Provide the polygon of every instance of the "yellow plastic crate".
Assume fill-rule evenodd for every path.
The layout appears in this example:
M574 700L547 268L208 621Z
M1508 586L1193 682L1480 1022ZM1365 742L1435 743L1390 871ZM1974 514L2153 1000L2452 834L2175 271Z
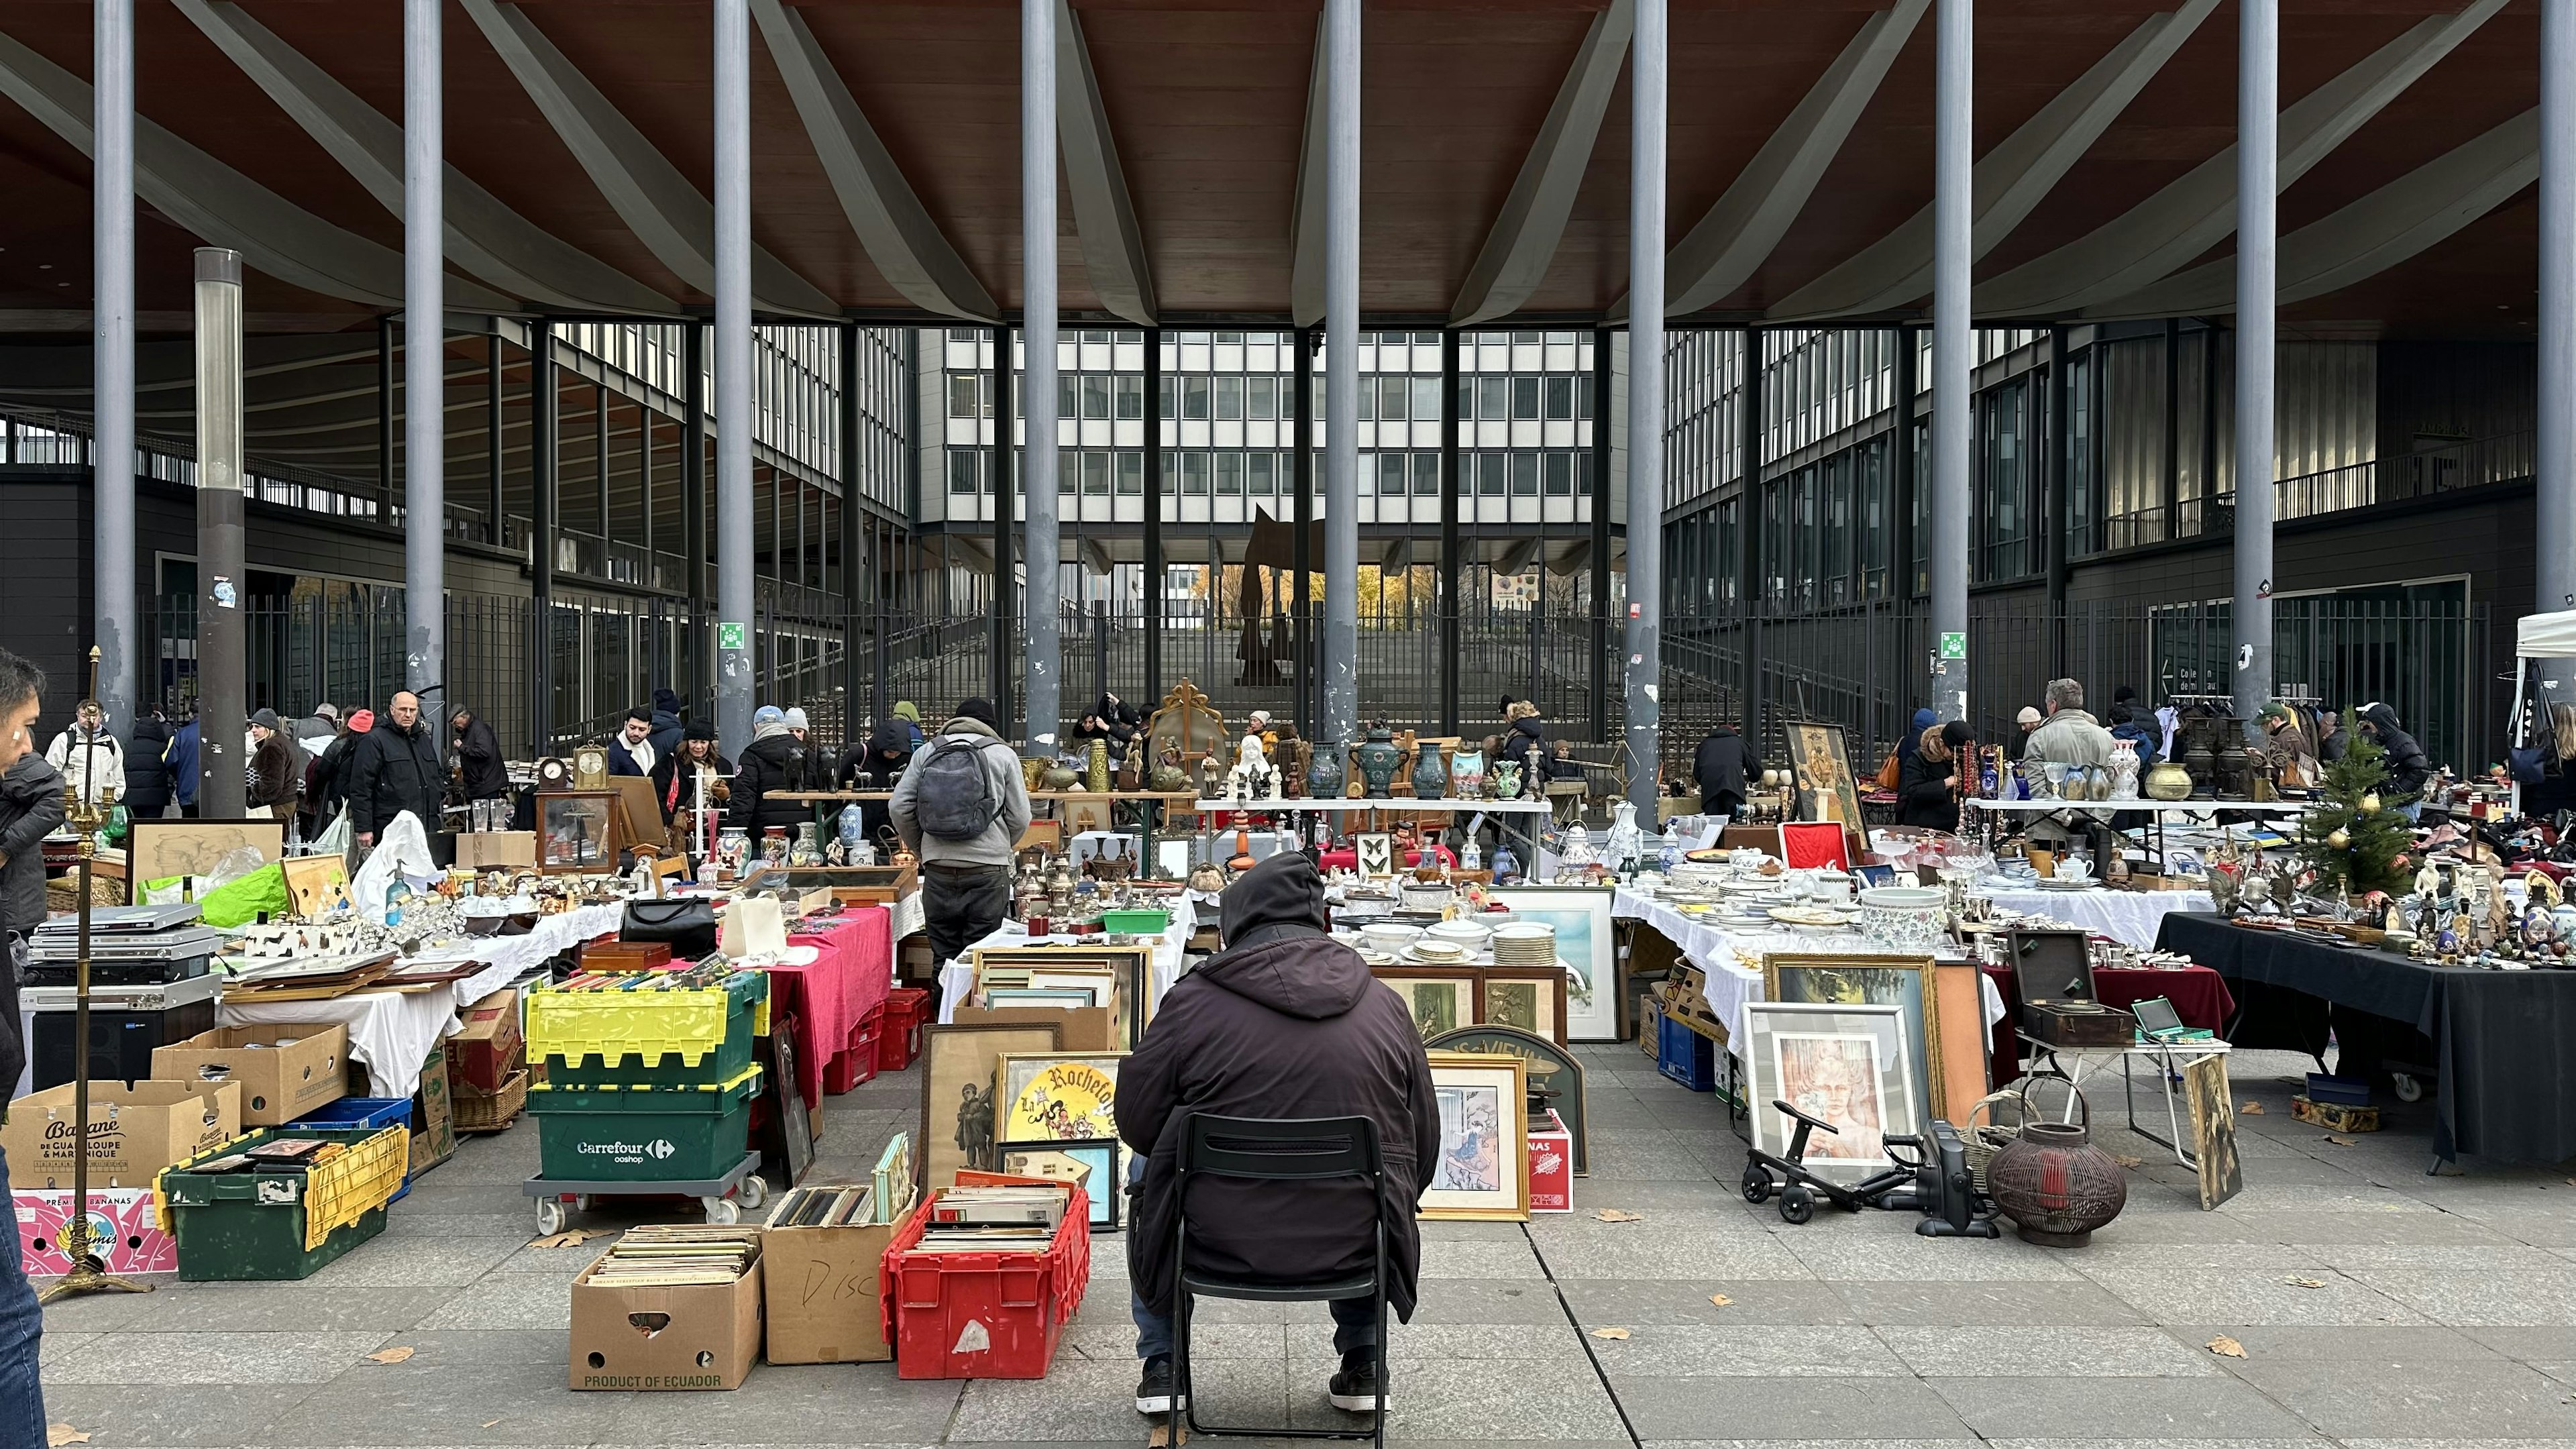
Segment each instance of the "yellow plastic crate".
M349 1129L260 1129L167 1169L156 1180L156 1217L165 1232L177 1232L171 1175L186 1174L195 1164L229 1155L270 1140L290 1136L311 1136L348 1143L349 1149L316 1166L237 1174L207 1181L217 1184L225 1197L249 1197L263 1204L298 1202L297 1195L258 1196L262 1177L301 1177L302 1245L309 1252L320 1247L332 1232L388 1204L405 1180L409 1157L409 1133L398 1124L359 1137Z
M751 1012L751 1036L769 1032L767 976L749 971L730 978L723 987L654 991L530 989L524 997L526 1051L532 1060L560 1056L573 1065L594 1054L608 1067L631 1054L650 1064L672 1054L694 1067L724 1044L737 1014Z

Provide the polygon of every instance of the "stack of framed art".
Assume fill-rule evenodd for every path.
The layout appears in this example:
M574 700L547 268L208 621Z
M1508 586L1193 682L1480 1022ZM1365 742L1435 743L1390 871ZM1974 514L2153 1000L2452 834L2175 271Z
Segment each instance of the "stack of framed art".
M1015 1023L1004 1025L936 1025L924 1027L922 1131L918 1155L925 1188L948 1186L960 1170L1000 1172L1078 1182L1089 1196L1095 1230L1113 1230L1121 1224L1126 1152L1117 1137L1114 1097L1123 1052L1068 1052L1058 1049L1058 1026Z
M1428 1055L1440 1122L1440 1146L1427 1171L1418 1216L1424 1220L1525 1221L1529 1216L1527 1089L1523 1060L1517 1056L1485 1051L1432 1051Z
M1612 1041L1620 1038L1616 1000L1620 989L1612 917L1616 888L1548 885L1494 887L1489 899L1509 910L1514 921L1546 924L1554 927L1557 953L1569 976L1563 1031L1552 1033L1558 1041Z
M1473 1053L1514 1057L1522 1061L1532 1129L1537 1130L1547 1111L1553 1110L1568 1132L1573 1176L1589 1175L1585 1071L1580 1061L1562 1044L1508 1025L1464 1026L1426 1041L1427 1050L1437 1053Z
M1525 1031L1561 1046L1566 1042L1569 986L1566 971L1541 967L1454 966L1406 963L1372 968L1372 975L1403 998L1425 1042L1442 1034L1469 1027L1500 1026Z
M976 1006L997 1010L1032 1007L1070 1011L1107 1010L1110 1016L1109 1042L1120 1049L1134 1049L1151 1017L1151 945L1039 945L978 948L972 954L974 977L972 1000Z
M1772 1003L1844 1006L1890 1006L1899 1010L1913 1096L1910 1103L1920 1120L1964 1121L1973 1105L1987 1092L1988 1064L1981 981L1974 963L1937 963L1929 956L1772 954L1763 957L1764 996Z

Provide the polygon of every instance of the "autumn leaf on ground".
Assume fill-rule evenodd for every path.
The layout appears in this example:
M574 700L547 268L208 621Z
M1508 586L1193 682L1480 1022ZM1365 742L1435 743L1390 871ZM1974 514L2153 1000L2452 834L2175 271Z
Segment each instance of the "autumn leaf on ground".
M528 1245L534 1249L549 1249L572 1246L579 1246L594 1234L588 1230L574 1229L538 1239Z
M2214 1355L2243 1359L2248 1356L2240 1342L2227 1335L2218 1335L2211 1340L2204 1346Z
M1729 1296L1722 1294L1711 1294L1709 1300L1712 1304L1720 1307L1730 1306L1735 1302Z
M486 1421L479 1427L486 1428L494 1427L503 1421L499 1419L490 1421Z
M47 1445L54 1446L90 1442L92 1436L65 1423L50 1424L47 1433Z
M2298 1287L2306 1289L2323 1289L2326 1285L2325 1281L2312 1278L2292 1276L2282 1280L2285 1285Z
M2123 1168L2134 1169L2141 1166L2145 1160L2141 1157L2132 1155L2118 1155L2114 1154L2114 1161Z
M2260 1101L2248 1100L2241 1105L2238 1110L2241 1115L2266 1115L2266 1109Z
M1642 1214L1622 1210L1604 1208L1595 1213L1597 1220L1607 1223L1628 1223L1644 1221Z
M396 1346L377 1351L363 1356L370 1361L387 1365L405 1362L414 1356L416 1349L406 1346Z
M1605 1327L1591 1331L1593 1337L1613 1341L1624 1341L1631 1338L1631 1331L1623 1327Z
M2352 1139L2348 1137L2338 1137L2330 1132L2326 1134L2326 1140L2338 1147L2349 1147L2354 1145Z
M1148 1449L1167 1449L1173 1442L1170 1437L1173 1427L1170 1423L1157 1424L1149 1436ZM1188 1442L1188 1428L1184 1425L1179 1428L1179 1443L1184 1444Z

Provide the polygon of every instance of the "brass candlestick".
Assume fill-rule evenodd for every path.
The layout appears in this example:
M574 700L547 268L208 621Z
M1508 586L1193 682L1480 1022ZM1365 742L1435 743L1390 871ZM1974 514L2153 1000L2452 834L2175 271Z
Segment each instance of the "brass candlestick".
M97 832L106 825L116 792L113 786L100 785L86 801L78 784L65 781L65 820L77 836L78 864L76 868L78 929L74 1034L75 1076L75 1145L73 1209L60 1235L70 1271L38 1296L41 1304L91 1292L150 1292L153 1286L109 1274L94 1249L89 1206L90 1043L92 872ZM83 781L96 779L96 737L93 732L84 743ZM89 653L90 673L88 697L96 699L100 651L95 645Z

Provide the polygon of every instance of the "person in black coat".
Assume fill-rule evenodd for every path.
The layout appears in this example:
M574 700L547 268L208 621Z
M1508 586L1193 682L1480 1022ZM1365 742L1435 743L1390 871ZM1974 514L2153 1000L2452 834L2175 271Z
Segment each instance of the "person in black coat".
M492 726L466 709L458 707L452 716L458 770L464 795L470 801L503 798L510 795L512 788L505 757Z
M420 718L419 698L408 690L395 693L387 714L352 749L346 769L345 790L354 838L360 845L374 846L378 833L389 827L400 813L411 812L419 819L436 852L440 839L445 772L431 726Z
M768 798L776 793L805 791L812 788L813 758L808 746L790 731L783 712L771 705L756 711L753 741L745 750L733 785L731 811L726 824L746 830L756 850L767 828L784 828L792 839L798 826L815 821L815 812L808 802Z
M1722 722L1714 723L1695 751L1692 771L1700 793L1702 813L1737 816L1745 804L1749 778L1762 767L1754 751L1732 725Z
M1375 1199L1357 1179L1285 1183L1199 1178L1188 1202L1193 1264L1222 1277L1309 1282L1354 1276L1369 1268L1383 1230L1389 1310L1409 1321L1416 1303L1420 1253L1417 1203L1445 1173L1460 1186L1482 1180L1497 1169L1470 1123L1453 1153L1444 1156L1440 1116L1421 1039L1402 998L1377 986L1360 954L1327 934L1322 877L1306 854L1282 851L1234 882L1220 902L1223 951L1173 986L1118 1079L1117 1130L1140 1161L1127 1240L1143 1379L1137 1397L1140 1412L1160 1411L1173 1392L1169 1329L1175 1289L1176 1164L1190 1113L1276 1119L1364 1116L1376 1124L1384 1177ZM1375 1407L1374 1305L1361 1298L1331 1304L1341 1368L1331 1379L1331 1402L1347 1410ZM1518 1170L1506 1155L1500 1173Z
M684 727L683 736L675 751L657 760L650 778L665 826L671 825L681 810L694 808L697 799L696 774L711 773L706 795L711 807L725 805L730 795L726 778L735 774L735 764L716 751L713 725L694 720Z
M63 779L39 751L28 751L0 777L0 935L11 931L25 936L48 917L41 840L61 824L65 816ZM7 1029L14 1033L17 1021L13 1014ZM8 970L8 962L0 959L0 973Z
M173 781L166 759L172 731L161 710L156 708L134 725L126 756L126 783L120 800L131 818L156 819L166 814L173 799Z
M1924 730L1917 747L1900 761L1898 824L1955 832L1959 822L1960 751L1973 741L1973 730L1963 722L1955 721Z

